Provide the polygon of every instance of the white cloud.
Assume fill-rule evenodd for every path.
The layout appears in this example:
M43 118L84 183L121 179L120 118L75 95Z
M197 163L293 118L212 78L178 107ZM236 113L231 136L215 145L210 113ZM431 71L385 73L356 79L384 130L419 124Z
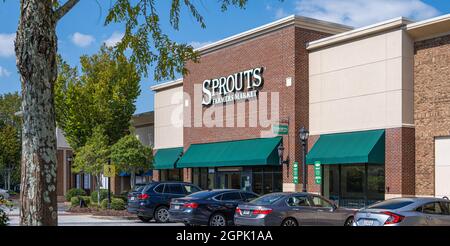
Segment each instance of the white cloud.
M6 69L1 66L0 67L0 77L8 77L10 76L10 72Z
M94 37L90 35L84 34L77 32L76 32L72 35L71 39L74 44L80 47L86 47L92 44L95 40L95 38Z
M276 10L275 14L275 18L278 19L279 19L289 16L289 14L282 8L280 8Z
M124 33L115 31L109 38L104 41L105 45L109 47L113 47L123 39Z
M9 34L1 33L0 34L0 57L7 57L14 56L15 53L14 48L14 42L16 34L14 33Z
M208 45L214 43L210 41L203 42L193 41L194 42L190 42L189 45L190 45L195 49Z
M439 15L439 11L432 6L425 3L421 0L379 0L375 1L369 0L298 0L295 4L295 10L298 15L350 25L357 27L373 24L382 21L401 16L407 17L414 20L421 20L433 17Z

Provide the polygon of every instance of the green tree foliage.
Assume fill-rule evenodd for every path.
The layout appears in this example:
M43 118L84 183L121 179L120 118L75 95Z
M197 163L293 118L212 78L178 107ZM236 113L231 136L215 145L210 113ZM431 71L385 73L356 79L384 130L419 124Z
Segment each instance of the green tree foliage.
M137 1L123 0L116 0L110 9L105 21L105 25L112 23L125 23L125 33L121 42L116 45L117 51L122 52L129 48L132 52L130 57L131 61L136 63L140 72L147 74L147 67L152 64L155 65L154 78L158 81L165 79L173 79L176 74L187 74L187 70L184 65L188 60L198 62L198 55L190 45L175 42L168 37L163 31L160 26L160 20L155 0L141 0ZM199 23L202 28L206 27L205 20L198 10L195 2L191 0L171 0L169 20L170 24L175 30L179 30L180 13L183 7L188 11L195 20ZM218 0L221 5L221 10L226 11L229 6L236 6L244 8L248 0Z
M20 170L21 148L21 138L20 134L21 124L21 119L16 113L20 111L21 99L17 92L15 93L8 93L0 96L0 175L3 175L4 180L8 178L5 172L7 168L11 168L11 174L10 185L18 184L20 181Z
M68 142L72 148L76 151L85 144L87 140L93 134L93 130L99 125L104 129L108 144L113 144L126 134L129 128L131 116L135 111L135 103L136 99L140 93L139 85L140 77L133 62L129 62L124 55L114 56L111 49L103 46L98 54L90 56L84 56L80 58L81 66L81 76L78 76L77 68L72 68L65 62L59 59L59 74L55 88L55 95L57 124L64 132Z
M85 145L79 148L75 156L72 168L75 173L81 172L88 173L96 177L97 185L97 191L99 191L101 184L101 178L103 171L104 165L108 163L110 153L110 149L108 143L108 138L105 134L103 127L96 127L93 132L93 136L89 137Z
M131 187L134 187L135 183L135 175L137 171L146 171L152 167L153 156L153 152L151 148L144 145L138 140L136 136L132 133L123 137L115 144L111 148L111 160L114 165L120 170L131 174Z

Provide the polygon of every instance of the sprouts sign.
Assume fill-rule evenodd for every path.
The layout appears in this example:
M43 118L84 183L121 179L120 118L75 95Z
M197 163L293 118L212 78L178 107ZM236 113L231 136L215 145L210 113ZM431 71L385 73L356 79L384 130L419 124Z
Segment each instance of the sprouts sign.
M229 75L229 76L205 80L203 83L203 97L202 104L206 106L249 99L257 97L258 89L262 86L264 81L263 76L263 68L261 67L248 70Z

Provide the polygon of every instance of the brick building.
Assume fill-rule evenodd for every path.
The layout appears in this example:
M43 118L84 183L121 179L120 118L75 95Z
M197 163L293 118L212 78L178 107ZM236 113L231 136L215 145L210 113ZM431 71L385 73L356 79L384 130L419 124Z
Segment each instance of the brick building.
M344 205L358 207L391 197L422 195L442 195L450 193L449 182L442 177L449 174L450 159L442 149L450 148L449 73L449 15L417 23L401 17L354 30L347 26L296 16L291 16L258 28L239 34L197 49L201 57L199 63L188 62L189 74L182 79L162 84L151 88L156 92L155 105L155 179L164 180L182 180L195 183L203 188L242 188L262 194L279 191L300 191L303 183L302 174L303 153L299 133L302 127L309 129L307 164L308 164L307 191L320 193ZM440 182L434 179L441 174Z
M79 188L85 190L88 194L96 189L96 180L94 176L86 173L76 173L72 172L73 154L73 150L67 142L61 129L57 129L56 133L57 139L57 195L59 201L63 201L67 191L73 188ZM134 115L132 118L132 125L135 129L136 137L145 145L152 147L154 146L154 115L153 111ZM131 187L130 176L129 174L122 172L111 179L111 189L114 194L120 194L129 191ZM136 177L136 183L144 183L152 180L152 170L138 173ZM102 177L102 188L107 188L108 183L106 177Z

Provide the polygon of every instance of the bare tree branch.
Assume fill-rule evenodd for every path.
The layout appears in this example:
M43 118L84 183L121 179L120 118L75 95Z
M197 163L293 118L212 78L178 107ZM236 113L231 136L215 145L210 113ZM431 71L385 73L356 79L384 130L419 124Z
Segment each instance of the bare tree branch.
M60 7L55 11L55 16L54 14L55 21L57 21L59 20L71 10L79 1L80 0L68 0L65 4Z

